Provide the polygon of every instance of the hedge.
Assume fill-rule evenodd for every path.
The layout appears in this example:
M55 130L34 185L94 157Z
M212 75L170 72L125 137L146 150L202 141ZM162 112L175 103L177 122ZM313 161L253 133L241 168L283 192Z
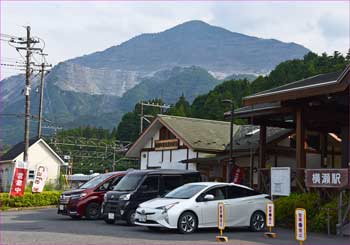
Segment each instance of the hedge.
M45 192L33 194L29 192L25 192L24 196L18 197L9 197L9 193L1 193L0 196L0 206L1 210L5 210L10 208L23 207L43 206L54 205L58 204L59 199L61 194L59 191L43 191Z

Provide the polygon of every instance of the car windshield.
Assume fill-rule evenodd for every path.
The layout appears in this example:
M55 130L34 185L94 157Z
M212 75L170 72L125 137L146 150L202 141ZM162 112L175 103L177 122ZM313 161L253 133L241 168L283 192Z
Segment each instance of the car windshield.
M118 191L130 191L135 190L138 185L143 177L145 175L135 174L130 174L128 175L127 175L123 178L121 180L114 188L113 190Z
M99 175L93 178L79 187L81 189L87 189L96 187L98 185L104 181L109 177L112 175L109 174L101 174L103 175Z
M166 195L165 194L165 198L169 198L184 199L188 199L192 197L205 188L207 187L204 185L185 185L180 187L179 187L170 192Z

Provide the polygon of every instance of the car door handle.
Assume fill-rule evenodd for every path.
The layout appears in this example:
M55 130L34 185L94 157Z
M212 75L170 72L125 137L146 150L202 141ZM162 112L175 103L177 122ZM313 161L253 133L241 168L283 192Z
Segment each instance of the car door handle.
M253 203L253 201L247 201L247 203Z
M224 205L227 206L230 204L226 202L225 203L224 201Z

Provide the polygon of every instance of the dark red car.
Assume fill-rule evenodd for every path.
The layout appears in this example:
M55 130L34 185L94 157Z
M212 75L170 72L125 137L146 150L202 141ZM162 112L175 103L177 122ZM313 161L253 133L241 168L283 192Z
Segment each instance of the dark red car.
M76 219L84 217L91 220L100 218L101 205L103 201L104 195L106 192L112 190L115 185L125 176L127 172L124 172L112 172L98 175L92 179L75 189L63 192L60 198L59 203L58 210L58 214L67 215L71 217Z

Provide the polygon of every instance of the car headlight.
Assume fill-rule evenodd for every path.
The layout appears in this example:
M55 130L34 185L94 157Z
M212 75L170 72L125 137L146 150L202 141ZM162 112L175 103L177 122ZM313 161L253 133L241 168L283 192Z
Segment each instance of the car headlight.
M77 194L71 195L71 199L79 199L84 197L88 194L86 193L79 193L81 194Z
M131 195L132 194L125 194L123 195L122 195L118 198L121 200L129 200Z
M156 209L160 209L164 211L162 212L166 212L180 202L174 202L176 203L172 203L164 206L157 207Z

